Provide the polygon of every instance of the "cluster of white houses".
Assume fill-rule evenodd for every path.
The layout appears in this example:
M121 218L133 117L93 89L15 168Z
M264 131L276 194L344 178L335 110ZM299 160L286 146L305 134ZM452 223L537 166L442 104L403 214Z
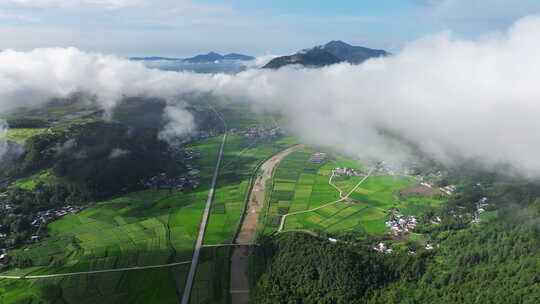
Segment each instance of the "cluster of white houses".
M74 214L79 212L84 208L82 207L68 205L61 207L38 212L32 220L31 225L35 228L39 229L41 225L55 220L62 217L70 214Z
M380 242L372 249L374 250L381 253L392 253L393 251L393 249L388 247L384 242Z
M386 162L385 161L381 161L377 163L376 171L374 175L382 175L386 174L391 175L398 175L403 176L408 175L410 174L410 170L405 168L392 166Z
M8 193L6 192L2 192L4 193L0 193L0 215L2 214L4 210L8 210L12 208L11 205L9 205L7 201Z
M271 126L253 126L243 129L238 129L234 128L229 130L229 134L234 135L243 136L252 139L270 138L279 136L283 133L279 127Z
M389 247L386 243L382 242L379 242L376 246L372 248L374 250L380 253L384 253L388 254L393 252L393 249ZM431 244L427 243L426 244L424 248L427 250L431 250L435 249L435 246ZM409 251L409 255L413 255L417 253L413 251Z
M385 222L386 226L390 229L392 234L396 236L406 233L413 230L416 226L418 224L418 220L415 216L411 216L401 215L392 214L391 219Z
M183 191L188 188L195 189L200 185L200 182L198 176L201 170L195 169L192 162L201 156L201 150L177 150L176 153L177 158L184 163L188 172L187 174L180 176L169 176L165 171L159 174L146 179L141 180L139 183L146 189L154 188L159 189L174 189L178 191Z
M456 190L456 186L454 185L449 185L447 186L438 188L441 190L441 191L448 195L452 195Z
M191 132L190 134L182 136L181 138L178 138L178 143L180 147L185 146L188 144L198 140L204 139L217 136L220 134L218 131L210 130L212 131L199 131Z
M7 249L0 249L0 266L1 266L8 262L8 256Z
M31 243L36 242L40 240L40 229L48 223L58 219L67 215L74 214L79 212L84 208L82 207L68 205L62 207L49 209L44 211L40 211L33 215L30 220L30 224L33 228L33 233L27 241L26 239L26 243ZM0 248L0 266L8 261L8 253L7 248ZM0 232L0 239L8 237L8 235Z
M332 170L333 174L337 176L341 176L342 175L351 177L352 176L362 176L362 175L358 170L350 168L333 168Z
M486 210L485 208L489 206L488 202L487 204L488 198L486 197L482 197L481 199L476 202L475 201L475 206L476 210L474 214L474 218L472 222L475 223L481 222L480 221L480 214L484 213Z
M310 159L310 163L311 162L315 164L320 164L324 162L327 158L327 154L323 152L316 152L314 153L313 153Z

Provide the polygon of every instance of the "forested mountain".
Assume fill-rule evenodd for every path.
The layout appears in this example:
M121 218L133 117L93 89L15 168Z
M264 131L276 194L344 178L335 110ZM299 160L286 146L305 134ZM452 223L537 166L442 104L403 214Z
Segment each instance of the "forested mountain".
M264 68L269 68L276 69L289 64L299 64L310 67L319 67L342 62L348 62L352 64L359 64L371 58L387 56L390 54L383 50L376 50L358 46L353 46L341 41L332 41L322 46L319 46L299 52L293 55L278 57L270 61Z
M232 60L245 61L254 60L255 58L250 56L239 54L233 53L225 55L222 55L214 52L210 52L207 54L194 56L194 57L184 59L183 62L190 63L205 63L218 61L223 60Z

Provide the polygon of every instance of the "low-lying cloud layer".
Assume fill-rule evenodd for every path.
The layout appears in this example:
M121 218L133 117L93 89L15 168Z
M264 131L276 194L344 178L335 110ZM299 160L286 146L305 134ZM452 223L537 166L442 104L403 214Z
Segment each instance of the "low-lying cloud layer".
M201 76L197 74L165 72L144 67L141 63L133 62L113 56L94 53L86 53L74 48L49 48L45 49L36 49L30 52L20 52L8 50L0 52L0 114L9 111L18 107L43 105L53 98L64 98L83 91L90 101L95 102L109 114L123 98L136 96L145 97L159 97L173 102L178 95L193 91L192 87L180 86L185 83L193 86ZM187 129L194 126L183 123ZM185 112L184 116L189 118L189 112ZM185 131L175 127L181 133Z
M540 119L540 90L537 82L540 75L540 56L539 52L540 18L529 17L521 20L504 34L495 35L476 41L459 40L446 33L431 36L411 43L401 52L391 57L371 60L361 65L340 64L321 69L286 68L275 71L254 69L234 75L209 75L151 70L141 65L110 56L84 53L74 49L45 49L26 53L0 52L0 100L5 108L15 101L19 103L36 103L58 95L62 96L78 91L92 92L104 109L111 109L122 96L152 96L166 98L172 102L176 97L188 92L210 92L225 99L244 99L259 107L286 115L289 119L293 130L310 142L341 147L349 152L364 156L402 156L399 148L389 145L381 134L382 129L402 136L439 160L449 162L461 158L475 158L489 165L509 163L528 174L540 175ZM190 119L171 110L167 114L169 120L181 124ZM180 129L188 130L191 125Z
M7 130L7 125L4 121L0 120L0 160L2 160L4 156L7 152L8 147L7 144L6 136Z

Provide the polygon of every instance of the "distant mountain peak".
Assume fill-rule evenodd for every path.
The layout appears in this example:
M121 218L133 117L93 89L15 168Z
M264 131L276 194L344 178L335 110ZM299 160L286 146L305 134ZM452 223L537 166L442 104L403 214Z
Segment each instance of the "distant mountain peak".
M324 48L335 47L351 47L353 46L340 40L333 40L324 45Z
M231 60L246 61L253 60L256 58L249 56L235 53L231 53L224 56L218 53L212 51L204 55L199 55L189 58L184 59L184 62L191 63L205 63L218 61L223 60Z
M354 46L346 43L340 40L333 40L324 45L302 50L293 55L275 58L263 67L266 68L279 68L286 65L293 64L300 64L305 66L318 67L329 65L342 62L348 62L352 64L359 64L370 58L383 57L390 54L383 50L377 50L359 46Z

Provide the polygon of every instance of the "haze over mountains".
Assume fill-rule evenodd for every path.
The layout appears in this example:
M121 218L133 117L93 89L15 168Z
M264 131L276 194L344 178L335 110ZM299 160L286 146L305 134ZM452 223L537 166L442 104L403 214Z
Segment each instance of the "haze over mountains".
M193 57L183 59L181 58L161 57L157 56L145 57L131 57L130 60L137 61L178 61L186 63L215 63L221 61L250 61L255 59L255 57L250 56L236 53L232 53L224 55L214 52L210 52L207 54L203 54L197 55Z
M360 46L354 46L338 40L336 41L332 41L322 46L317 46L313 48L301 51L295 54L288 56L276 57L263 67L266 68L278 68L292 64L300 64L305 66L316 67L325 66L342 62L347 62L353 64L359 64L370 58L389 56L389 53L383 50L372 49Z

